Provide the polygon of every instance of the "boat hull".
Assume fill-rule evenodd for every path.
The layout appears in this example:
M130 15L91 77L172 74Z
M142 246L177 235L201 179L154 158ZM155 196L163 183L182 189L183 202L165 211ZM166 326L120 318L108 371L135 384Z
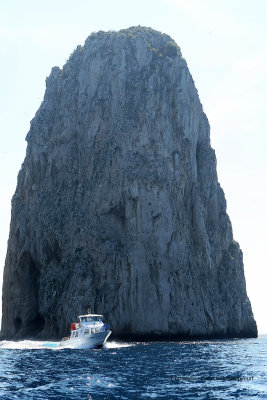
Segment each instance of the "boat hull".
M105 330L107 331L103 331L88 335L85 335L81 337L67 339L60 342L59 346L63 348L65 347L68 348L98 348L103 346L103 345L111 334L111 330Z

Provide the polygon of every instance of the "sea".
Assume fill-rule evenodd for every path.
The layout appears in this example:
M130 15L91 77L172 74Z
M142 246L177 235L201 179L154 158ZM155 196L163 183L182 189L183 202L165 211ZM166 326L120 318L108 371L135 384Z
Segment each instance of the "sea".
M0 399L29 399L40 400L50 399L65 400L82 399L87 400L110 399L172 399L225 400L238 399L242 400L267 399L267 335L263 335L256 339L210 340L202 341L162 342L137 342L121 343L110 340L103 349L59 349L57 342L20 341L16 342L4 341L0 342Z

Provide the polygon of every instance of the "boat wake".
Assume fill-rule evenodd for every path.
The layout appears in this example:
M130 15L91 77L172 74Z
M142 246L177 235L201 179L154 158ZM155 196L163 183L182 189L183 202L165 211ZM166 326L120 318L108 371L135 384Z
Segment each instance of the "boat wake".
M3 349L23 350L44 349L59 350L63 348L59 346L60 342L35 341L31 340L24 340L22 341L1 341L0 344L0 350ZM136 344L134 343L127 343L121 342L111 341L104 344L103 349L116 349L134 346ZM71 345L66 348L72 348L72 346Z
M59 342L51 342L27 340L22 340L24 341L1 341L0 344L0 349L12 349L16 350L22 349L20 350L41 349L45 349L43 348L50 349L54 349L58 348L59 344Z
M127 347L131 347L136 345L136 343L119 342L113 341L109 341L104 344L103 348L108 349L117 349Z

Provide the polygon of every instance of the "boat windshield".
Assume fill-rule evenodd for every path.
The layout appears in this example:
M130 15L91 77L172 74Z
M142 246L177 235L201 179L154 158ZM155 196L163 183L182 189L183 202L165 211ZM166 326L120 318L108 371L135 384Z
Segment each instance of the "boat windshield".
M81 322L93 322L100 321L101 323L102 319L102 316L85 316L80 318L81 320Z

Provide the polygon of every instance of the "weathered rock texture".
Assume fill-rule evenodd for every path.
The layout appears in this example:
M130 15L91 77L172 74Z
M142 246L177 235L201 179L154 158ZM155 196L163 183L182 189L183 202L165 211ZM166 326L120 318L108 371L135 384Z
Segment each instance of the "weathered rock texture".
M26 157L19 174L17 187L12 203L12 218L4 275L2 333L5 338L35 336L66 336L73 317L86 311L88 306L95 312L105 314L112 326L114 335L144 335L156 337L248 337L258 335L246 289L241 250L234 240L223 191L217 181L215 152L210 145L209 126L188 68L179 48L170 37L148 28L134 27L118 32L99 32L88 37L83 47L78 46L62 70L55 66L48 79L44 100L31 123Z

